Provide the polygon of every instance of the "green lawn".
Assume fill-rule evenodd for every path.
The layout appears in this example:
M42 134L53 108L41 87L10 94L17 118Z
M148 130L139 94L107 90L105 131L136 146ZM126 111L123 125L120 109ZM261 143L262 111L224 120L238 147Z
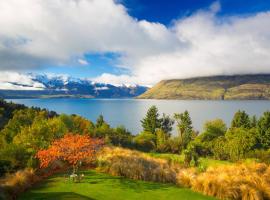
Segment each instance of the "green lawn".
M184 157L185 156L181 155L166 153L146 153L149 155L156 158L162 158L167 160L171 160L178 163L183 164L184 162ZM206 158L201 157L199 160L200 166L202 166L206 168L210 166L215 167L215 166L226 165L231 164L231 162L227 161L215 160L210 158Z
M134 200L142 200L146 199L161 200L177 200L175 199L184 200L214 200L215 198L204 196L198 193L193 192L189 189L179 188L173 185L131 180L123 178L111 176L106 174L100 173L91 170L89 171L85 171L85 179L80 183L73 183L65 180L64 175L59 175L53 176L45 180L35 187L20 196L19 200L79 200L127 200L125 199Z

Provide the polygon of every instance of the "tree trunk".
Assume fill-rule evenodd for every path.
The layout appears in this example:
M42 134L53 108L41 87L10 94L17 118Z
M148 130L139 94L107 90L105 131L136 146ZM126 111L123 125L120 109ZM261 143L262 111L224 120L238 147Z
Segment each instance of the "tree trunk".
M77 173L76 172L76 165L73 165L73 174Z

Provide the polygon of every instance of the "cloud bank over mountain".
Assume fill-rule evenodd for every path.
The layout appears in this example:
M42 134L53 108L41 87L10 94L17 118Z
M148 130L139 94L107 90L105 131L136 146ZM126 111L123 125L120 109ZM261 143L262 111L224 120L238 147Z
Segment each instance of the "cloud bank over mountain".
M200 10L193 14L174 21L169 27L162 24L149 22L145 20L140 21L130 16L123 5L112 0L8 0L0 0L0 70L3 77L3 71L20 71L41 68L50 65L60 65L69 63L74 58L82 65L87 63L84 58L85 53L103 53L112 52L120 55L117 59L117 67L127 70L128 74L115 75L107 73L95 78L97 82L113 83L117 84L126 83L151 85L163 79L227 74L270 73L270 12L263 12L247 16L218 16L218 12L223 7L217 2L213 3L208 9Z

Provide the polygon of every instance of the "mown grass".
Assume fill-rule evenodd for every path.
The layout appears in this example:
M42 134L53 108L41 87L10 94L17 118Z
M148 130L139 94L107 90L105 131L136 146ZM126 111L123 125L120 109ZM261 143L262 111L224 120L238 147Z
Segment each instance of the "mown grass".
M84 171L85 179L80 183L73 183L65 179L63 174L59 174L51 177L45 180L30 190L22 194L18 199L21 200L62 200L67 199L78 200L76 199L85 200L111 200L138 199L161 200L165 199L168 200L172 199L191 200L210 200L215 198L202 195L185 188L179 188L171 184L165 184L132 180L124 178L108 175L103 173L99 173L93 170Z

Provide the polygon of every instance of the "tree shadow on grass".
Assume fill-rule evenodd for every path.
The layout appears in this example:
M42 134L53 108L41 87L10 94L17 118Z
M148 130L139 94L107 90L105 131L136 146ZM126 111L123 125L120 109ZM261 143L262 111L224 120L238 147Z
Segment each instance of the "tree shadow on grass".
M128 189L126 188L133 190L138 193L147 192L145 191L162 190L168 190L168 188L173 187L175 187L171 184L156 183L152 182L144 181L133 180L124 178L120 178L122 179L119 179L120 187L124 188L122 189Z
M143 181L134 180L122 177L116 176L112 176L104 173L100 173L95 171L90 170L88 171L81 171L83 172L85 176L83 180L79 183L73 183L72 181L68 181L67 182L62 173L49 178L34 187L40 189L50 187L54 187L54 183L56 184L60 181L63 183L68 185L73 184L86 184L93 185L97 184L104 185L104 187L117 187L123 190L132 190L133 192L140 193L157 190L167 190L171 187L175 187L174 185L170 184L166 184L158 183ZM36 199L52 199L61 200L61 198L56 196L67 195L77 195L76 193L62 192L56 193L58 192L55 193L30 193L36 195L34 196L39 195L39 198L34 198ZM81 198L65 197L64 199L92 199L87 197ZM42 195L49 195L49 197L43 198L42 197ZM48 198L51 196L53 198Z
M76 193L70 192L55 192L41 193L37 193L31 192L27 195L22 198L19 198L23 200L29 199L34 200L95 200L95 199L85 196Z

